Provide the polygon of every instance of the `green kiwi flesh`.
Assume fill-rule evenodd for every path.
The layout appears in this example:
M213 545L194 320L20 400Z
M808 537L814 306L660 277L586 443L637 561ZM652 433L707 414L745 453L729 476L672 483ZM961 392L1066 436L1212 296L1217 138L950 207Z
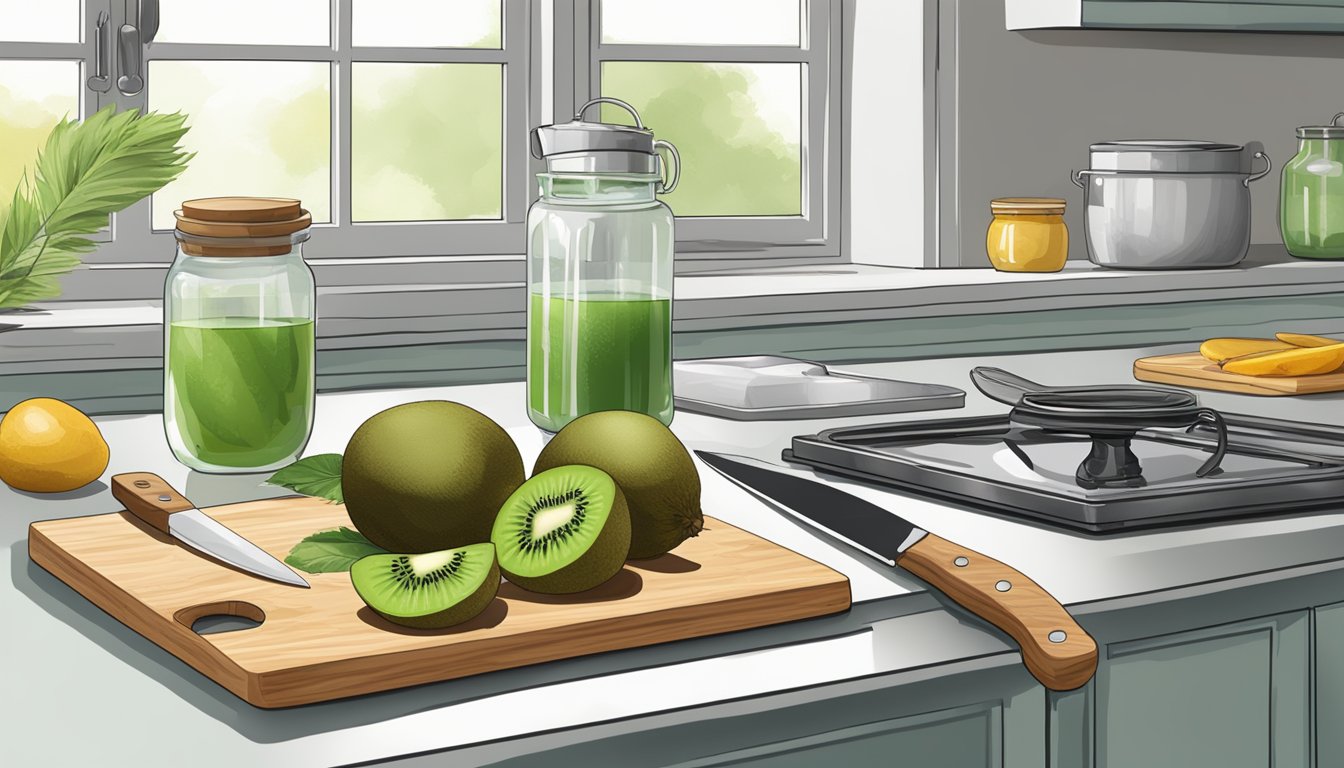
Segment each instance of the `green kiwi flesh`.
M542 450L533 468L534 476L558 465L579 464L598 468L609 474L623 492L629 507L632 530L629 559L657 558L703 530L704 520L700 503L701 487L699 475L687 450L673 433L659 421L645 414L627 411L602 411L581 416L564 427Z
M491 538L497 550L501 570L510 582L530 591L549 594L563 594L588 590L605 582L621 570L630 546L630 517L623 493L609 475L596 468L578 465L557 467L541 473L524 482L505 502L496 518Z
M459 548L419 554L377 554L365 556L354 563L350 573L355 590L367 605L389 621L405 626L424 629L444 628L465 622L480 614L494 599L501 580L493 544L481 543Z

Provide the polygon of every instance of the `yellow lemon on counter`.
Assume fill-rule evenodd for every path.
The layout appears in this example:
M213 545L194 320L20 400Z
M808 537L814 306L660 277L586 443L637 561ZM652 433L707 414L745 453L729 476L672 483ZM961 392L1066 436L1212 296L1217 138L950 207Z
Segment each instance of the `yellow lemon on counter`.
M91 483L102 475L109 462L109 447L94 422L79 410L62 401L50 398L33 398L15 405L0 421L0 479L13 488L26 491L49 493L70 491Z

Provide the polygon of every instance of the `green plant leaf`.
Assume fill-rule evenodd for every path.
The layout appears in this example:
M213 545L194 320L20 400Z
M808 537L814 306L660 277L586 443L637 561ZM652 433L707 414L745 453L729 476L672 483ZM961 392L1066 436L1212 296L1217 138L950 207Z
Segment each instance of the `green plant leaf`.
M110 105L81 121L65 120L54 126L37 158L31 175L22 177L0 219L0 308L14 307L59 295L58 277L72 271L97 244L86 237L108 226L108 216L155 192L180 175L193 155L185 152L178 143L187 130L184 114L142 114L136 110L117 111Z
M291 551L285 560L287 564L309 573L347 572L355 561L367 555L386 553L383 549L369 542L363 535L347 527L317 532L300 541Z
M303 495L320 498L336 503L343 503L341 480L342 454L330 453L305 457L275 472L266 482L269 484L284 487Z

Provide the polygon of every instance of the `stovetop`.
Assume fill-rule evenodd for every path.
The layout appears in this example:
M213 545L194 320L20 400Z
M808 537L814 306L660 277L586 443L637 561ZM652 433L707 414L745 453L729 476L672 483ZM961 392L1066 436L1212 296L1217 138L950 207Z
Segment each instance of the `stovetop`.
M1007 416L923 421L833 429L815 435L795 437L784 459L918 494L954 501L1009 516L1023 516L1055 525L1095 533L1258 515L1283 514L1344 504L1344 430L1250 416L1226 414L1227 451L1213 471L1202 477L1197 474L1218 448L1217 430L1205 421L1187 428L1140 430L1128 440L1142 470L1133 487L1089 487L1078 478L1078 467L1092 448L1092 438L1017 425Z

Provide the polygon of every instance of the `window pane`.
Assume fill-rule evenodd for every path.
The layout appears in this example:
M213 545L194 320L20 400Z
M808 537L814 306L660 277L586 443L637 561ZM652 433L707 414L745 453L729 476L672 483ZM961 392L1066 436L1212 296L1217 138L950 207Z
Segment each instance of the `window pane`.
M618 44L763 45L800 46L801 11L800 0L601 0L601 42Z
M198 0L160 0L160 28L155 38L156 42L244 44L330 45L330 0L237 0L209 3Z
M197 154L180 177L153 196L152 219L155 230L175 227L173 212L185 199L229 195L299 197L315 222L330 222L330 64L323 62L181 61L151 60L147 80L149 109L164 112L183 111L188 117L189 130L181 143Z
M502 214L502 64L438 64L354 63L352 79L352 214L355 221L405 221L410 220L499 219Z
M352 36L354 46L480 48L501 48L501 0L353 0Z
M0 0L0 40L27 42L80 42L80 0Z
M787 63L736 64L676 62L604 62L601 73L602 94L631 102L657 137L670 141L679 149L682 165L679 187L664 199L677 215L688 216L771 215L801 215L802 207L801 115L802 109L802 65ZM619 108L603 105L603 120L630 123L630 116Z
M67 117L78 117L78 95L80 91L80 76L79 63L70 61L34 61L0 60L0 210L9 205L14 188L26 169L31 168L52 127L60 120Z

